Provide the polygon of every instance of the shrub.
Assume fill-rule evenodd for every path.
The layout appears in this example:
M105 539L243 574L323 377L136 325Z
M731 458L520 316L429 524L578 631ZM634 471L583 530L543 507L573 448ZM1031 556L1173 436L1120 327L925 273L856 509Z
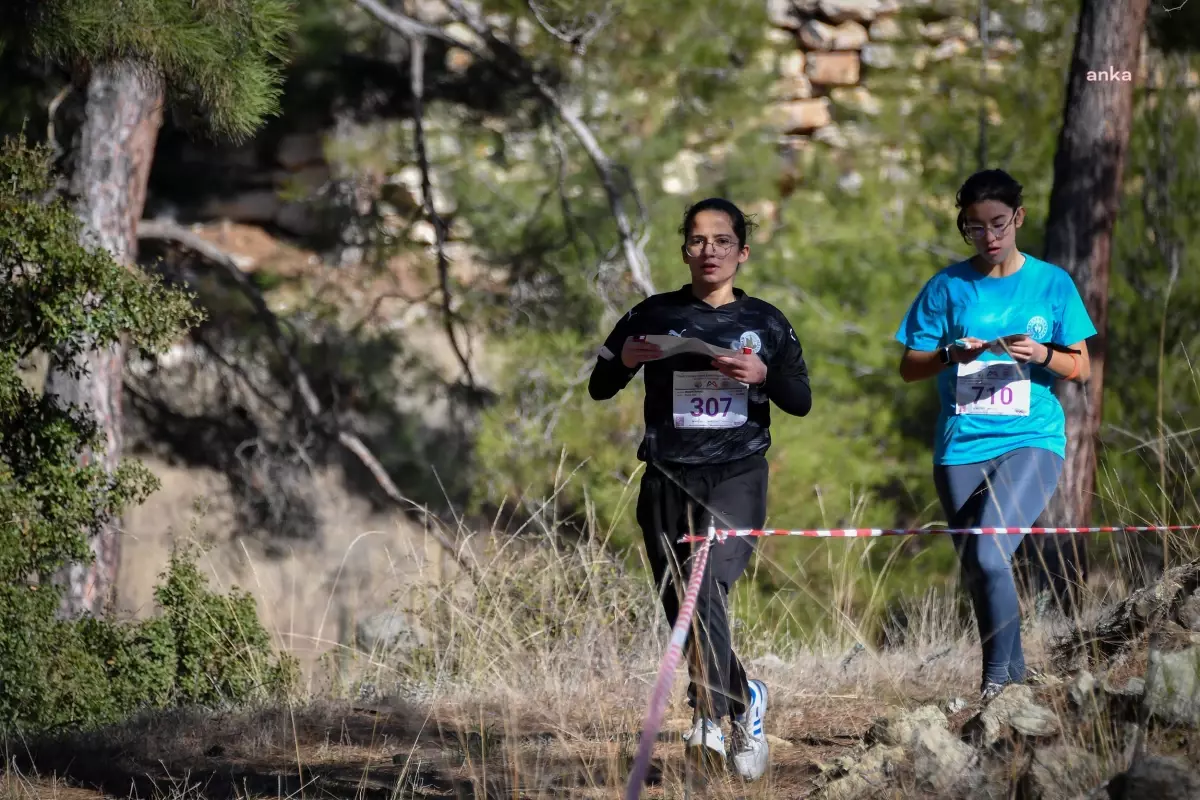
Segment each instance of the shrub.
M234 703L289 688L296 671L290 658L274 658L250 598L243 594L218 595L209 590L189 550L176 554L156 594L164 615L142 622L57 618L62 591L50 578L66 564L92 559L88 538L107 519L143 499L158 486L154 476L137 462L125 461L112 473L79 457L99 444L99 430L89 414L74 406L64 408L25 385L18 371L21 362L38 351L64 361L79 352L121 341L157 353L201 317L187 293L165 287L159 280L117 264L105 250L88 250L79 244L80 222L63 200L54 197L48 150L7 138L0 146L0 400L0 730L39 731L67 726L86 727L118 719L138 709L188 703Z

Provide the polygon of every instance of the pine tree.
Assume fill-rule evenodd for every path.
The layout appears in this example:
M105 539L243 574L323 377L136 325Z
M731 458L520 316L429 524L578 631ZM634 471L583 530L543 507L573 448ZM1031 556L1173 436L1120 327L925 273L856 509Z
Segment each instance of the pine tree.
M212 134L242 138L256 129L265 117L277 111L280 88L279 62L293 20L286 0L22 0L0 11L0 39L65 68L77 85L85 88L86 106L75 152L69 190L83 225L81 240L86 246L105 248L119 263L134 264L137 251L136 228L143 209L156 140L166 101L203 122ZM123 344L117 340L99 348L86 347L76 354L54 353L44 390L65 406L88 407L103 431L100 448L84 452L84 462L99 462L112 475L118 467L121 453ZM110 520L91 538L94 562L71 566L63 612L100 614L114 592L119 562L119 520Z

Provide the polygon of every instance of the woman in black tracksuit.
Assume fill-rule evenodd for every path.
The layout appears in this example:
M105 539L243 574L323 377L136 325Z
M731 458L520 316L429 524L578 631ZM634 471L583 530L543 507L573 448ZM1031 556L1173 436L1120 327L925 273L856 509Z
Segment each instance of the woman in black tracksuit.
M682 255L691 272L690 284L643 300L618 322L602 347L588 387L593 400L608 400L624 387L645 363L645 432L637 457L646 463L637 506L637 517L668 621L674 625L682 588L673 588L672 562L684 565L681 579L686 585L690 545L676 542L681 536L713 526L726 529L761 528L766 520L770 401L790 415L805 416L811 408L811 394L802 349L788 320L777 308L732 286L740 265L749 258L746 217L733 203L712 197L689 208L684 218ZM752 539L737 537L712 546L696 609L697 636L689 638L689 702L698 715L688 741L690 754L700 747L726 756L721 720L728 715L732 720L732 760L737 771L751 781L765 772L769 755L763 725L767 696L762 681L748 679L732 648L726 603L731 586L747 567L754 548ZM697 339L733 352L722 357L684 353L663 358L661 349L639 337L671 335ZM698 699L697 685L707 689Z

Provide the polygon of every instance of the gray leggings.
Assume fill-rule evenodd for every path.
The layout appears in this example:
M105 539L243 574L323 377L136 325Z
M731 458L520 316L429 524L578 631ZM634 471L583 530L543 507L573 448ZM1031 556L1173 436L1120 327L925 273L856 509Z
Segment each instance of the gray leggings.
M1031 527L1044 509L1057 486L1064 459L1052 452L1039 448L1020 448L988 461L961 465L934 465L934 481L950 527ZM971 597L978 625L983 655L983 680L1001 684L1024 681L1025 666L1020 637L1019 607L1011 560L1024 534L994 535L953 534L953 539L961 562L963 578Z

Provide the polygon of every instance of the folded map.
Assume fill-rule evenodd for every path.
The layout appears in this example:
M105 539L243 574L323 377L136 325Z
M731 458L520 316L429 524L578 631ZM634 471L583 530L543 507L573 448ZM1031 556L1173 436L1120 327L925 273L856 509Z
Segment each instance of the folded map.
M644 337L645 341L659 346L664 354L660 358L666 358L685 353L692 353L716 357L737 355L737 351L715 346L695 338L666 335L648 335Z

